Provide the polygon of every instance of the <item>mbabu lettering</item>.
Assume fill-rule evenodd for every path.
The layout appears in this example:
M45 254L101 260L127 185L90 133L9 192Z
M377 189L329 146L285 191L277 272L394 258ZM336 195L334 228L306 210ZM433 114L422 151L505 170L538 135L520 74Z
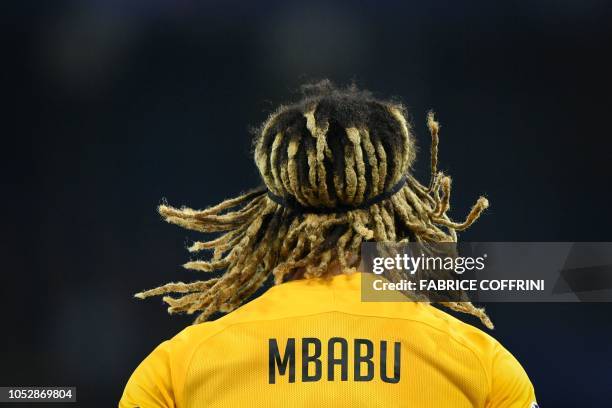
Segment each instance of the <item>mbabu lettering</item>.
M371 340L358 338L353 340L350 348L348 339L334 336L325 342L327 349L327 361L322 361L322 350L323 344L320 339L312 337L301 338L301 367L300 374L301 382L312 382L321 381L325 372L327 381L349 381L349 371L352 375L351 379L356 382L372 381L377 373L382 381L386 383L396 384L400 381L401 367L401 342L394 342L391 351L387 341L383 340L379 342L378 363L378 371L374 360L375 350L375 343ZM296 383L296 338L288 338L281 354L277 338L270 338L268 342L269 350L269 384L275 384L278 376L286 376L289 383ZM393 351L393 371L392 376L388 376L387 355ZM340 376L336 375L336 367L340 367ZM348 370L351 365L353 370Z

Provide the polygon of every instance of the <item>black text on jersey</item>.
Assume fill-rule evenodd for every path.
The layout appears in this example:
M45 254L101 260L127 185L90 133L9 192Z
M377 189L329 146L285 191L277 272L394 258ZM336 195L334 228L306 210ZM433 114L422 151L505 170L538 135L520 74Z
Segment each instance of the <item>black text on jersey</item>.
M277 338L270 338L268 342L269 354L269 384L276 384L279 376L286 376L289 383L296 383L296 358L301 354L301 365L300 376L297 381L306 382L314 382L323 380L332 381L373 381L377 375L382 382L394 384L400 382L401 366L401 343L383 340L376 342L367 339L357 338L350 341L341 337L333 337L323 341L318 338L306 337L300 339L288 338L281 349ZM322 359L323 347L327 348L327 359ZM388 361L392 362L392 373L388 373ZM296 346L300 348L296 354ZM393 354L390 358L389 353Z

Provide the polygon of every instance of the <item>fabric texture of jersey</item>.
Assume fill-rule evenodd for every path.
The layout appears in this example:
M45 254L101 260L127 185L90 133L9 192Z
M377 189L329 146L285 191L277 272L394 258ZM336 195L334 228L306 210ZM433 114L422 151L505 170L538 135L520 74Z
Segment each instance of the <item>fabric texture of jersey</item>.
M131 376L119 404L120 408L179 407L311 407L315 406L354 407L494 407L529 408L536 405L533 388L523 369L513 356L489 335L427 304L410 302L361 302L361 281L373 275L356 273L325 279L299 280L272 287L265 294L218 320L189 327L170 340L163 342L143 361Z

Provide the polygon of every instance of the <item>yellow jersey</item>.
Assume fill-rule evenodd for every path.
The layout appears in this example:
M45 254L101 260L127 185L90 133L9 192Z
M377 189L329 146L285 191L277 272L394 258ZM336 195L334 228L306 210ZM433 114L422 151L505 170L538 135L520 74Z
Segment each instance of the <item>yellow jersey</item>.
M261 296L220 319L192 326L157 347L138 367L129 380L119 404L120 408L193 407L314 407L323 406L346 407L487 407L537 408L533 388L524 370L514 357L489 335L426 303L404 302L361 302L361 281L370 274L354 273L323 279L298 280L274 286Z

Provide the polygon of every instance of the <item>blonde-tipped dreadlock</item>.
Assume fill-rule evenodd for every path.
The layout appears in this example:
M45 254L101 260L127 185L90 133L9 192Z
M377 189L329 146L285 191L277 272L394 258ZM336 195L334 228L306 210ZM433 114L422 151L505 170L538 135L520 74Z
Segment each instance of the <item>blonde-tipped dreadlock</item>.
M489 204L483 196L479 198L463 223L454 222L447 216L450 206L451 178L437 171L438 125L431 111L426 119L432 137L431 152L431 181L425 188L408 172L416 154L413 137L402 106L396 103L380 101L353 87L339 90L324 81L313 88L306 88L306 97L296 104L280 107L264 124L255 140L255 161L266 186L204 210L197 210L160 205L159 212L167 221L192 230L208 233L222 233L217 239L193 244L188 251L213 250L212 259L192 261L185 264L185 268L207 272L225 270L220 277L189 283L172 283L137 294L138 298L179 293L179 297L163 296L170 313L200 313L195 322L202 322L218 311L227 312L236 308L257 290L272 273L276 284L300 275L305 278L325 276L331 262L338 262L345 269L351 269L363 241L428 242L457 242L457 232L468 228ZM477 316L489 329L493 326L485 312L468 302L445 302L446 307ZM405 178L405 183L397 192L368 206L362 205L388 191ZM293 206L283 205L272 197L287 199Z

